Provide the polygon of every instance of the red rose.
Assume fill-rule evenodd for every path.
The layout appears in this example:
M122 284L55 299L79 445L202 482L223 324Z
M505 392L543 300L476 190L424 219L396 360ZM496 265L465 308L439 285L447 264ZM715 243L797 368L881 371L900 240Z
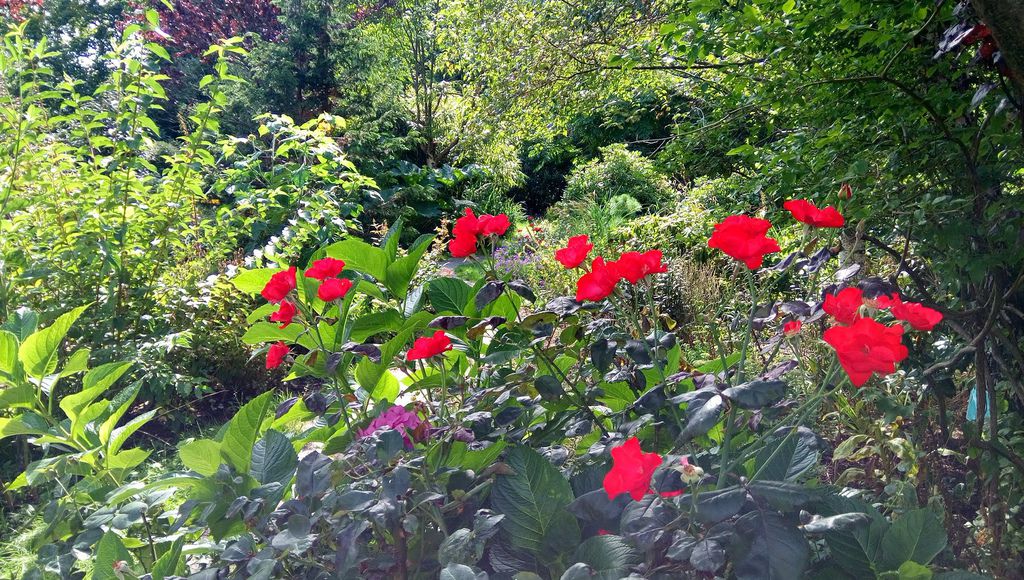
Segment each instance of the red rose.
M615 267L614 263L606 263L602 257L597 257L592 262L591 271L583 275L577 282L576 301L599 301L608 297L614 290L621 277Z
M267 353L266 364L267 370L276 368L281 365L285 358L289 353L289 347L284 342L280 341L271 345Z
M457 219L452 231L454 237L458 238L464 235L475 238L480 232L480 223L471 208L466 208L464 216Z
M864 302L862 291L858 288L854 287L849 287L839 292L839 295L827 294L823 304L823 310L842 324L849 325L861 318L860 309Z
M406 357L407 361L414 361L429 358L440 354L453 348L450 340L443 330L439 330L429 337L421 337L416 339L412 347L407 353Z
M449 241L449 250L453 257L460 258L467 257L474 254L477 249L477 240L474 234L458 233L453 239Z
M349 279L329 278L321 283L318 289L318 297L325 302L330 302L344 297L353 286L353 282Z
M581 265L585 260L594 246L590 243L587 235L573 236L568 240L567 247L555 251L555 259L567 269L573 269Z
M909 323L912 328L922 331L930 331L943 319L943 315L938 311L925 306L919 303L909 302L903 302L898 295L891 299L891 312L896 318Z
M495 216L486 214L481 216L478 221L478 233L481 235L495 235L499 236L504 235L510 226L510 220L506 214L499 214Z
M838 228L843 226L845 222L843 217L834 206L828 206L823 209L819 209L812 203L806 200L800 199L786 201L783 205L793 216L796 220L810 225L816 227Z
M312 278L322 281L328 278L332 278L337 276L341 273L345 266L345 261L328 257L314 261L311 267L305 271L305 277Z
M656 453L643 453L637 437L631 437L621 445L611 449L613 467L606 475L603 481L603 486L609 498L613 499L627 491L634 500L639 500L650 491L650 482L653 474L663 461L661 456Z
M772 224L767 220L740 215L728 216L723 222L715 225L713 233L708 242L708 246L719 249L731 257L745 263L748 268L753 270L760 267L766 254L781 251L777 241L765 236Z
M799 334L802 328L802 322L799 320L794 320L788 322L784 324L783 329L783 334L788 337L791 337Z
M855 386L860 387L875 373L883 376L895 372L897 364L908 356L908 349L900 342L904 331L901 325L886 326L870 318L860 318L850 326L835 326L826 330L823 336L824 340L835 349L840 363L849 376L851 381Z
M627 280L632 284L636 284L642 279L651 274L662 273L667 272L667 268L662 262L662 252L659 250L652 250L641 254L638 252L629 252L623 253L615 263L615 268L621 277Z
M269 320L273 322L281 322L280 329L286 328L292 321L297 312L296 305L287 300L283 300L280 305L278 310L271 314Z
M276 303L282 301L288 294L288 293L296 288L296 267L292 266L286 270L275 273L267 283L261 293L262 296L271 303Z
M843 183L839 191L839 198L848 200L853 197L852 187L847 183Z

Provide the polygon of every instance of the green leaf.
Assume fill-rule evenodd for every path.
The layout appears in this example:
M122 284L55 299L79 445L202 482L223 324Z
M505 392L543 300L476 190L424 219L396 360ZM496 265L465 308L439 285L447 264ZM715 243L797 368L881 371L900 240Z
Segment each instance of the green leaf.
M578 546L575 552L574 561L587 564L592 570L591 578L595 580L616 580L629 576L630 569L642 561L642 555L622 538L615 535L598 535L588 539Z
M73 423L72 432L78 431L75 427L79 422L79 415L122 376L132 367L132 362L112 362L91 369L83 378L82 391L65 397L60 401L59 406Z
M92 350L85 348L79 348L74 351L67 359L63 367L60 372L60 377L66 377L88 370L88 360Z
M913 561L906 561L898 568L898 576L899 580L930 580L934 577L932 571L926 567Z
M155 409L135 417L124 425L112 431L110 440L108 446L108 453L117 453L125 443L129 437L151 420L156 414L157 410Z
M242 340L245 344L252 345L271 342L283 341L287 343L293 343L297 341L304 328L297 324L292 324L281 330L278 324L264 321L255 323L249 328L243 336Z
M185 561L182 557L182 548L184 544L184 537L178 537L167 551L162 554L153 565L151 572L151 576L152 580L163 580L167 577L172 576L181 575L185 573Z
M259 269L243 270L231 279L231 283L238 289L243 292L249 294L260 294L273 275L281 269L277 268L263 268Z
M389 291L400 299L404 299L408 293L410 284L418 268L419 263L424 253L429 249L433 235L421 235L414 243L405 256L389 264L386 269L386 279L382 281Z
M16 335L6 330L0 330L0 373L10 376L12 376L19 362L18 355L19 342Z
M263 422L268 416L272 416L273 402L272 404L273 391L269 391L260 395L242 407L231 420L228 424L220 448L221 454L238 472L244 474L249 472L250 464L253 448L261 432Z
M347 269L355 270L369 275L382 283L386 283L389 260L385 251L356 238L348 238L325 247L324 251L327 256L345 261Z
M94 556L94 563L91 574L88 578L92 580L122 580L115 572L115 564L122 561L132 564L133 560L131 555L125 547L120 537L112 531L107 531L98 542Z
M277 431L270 428L263 437L253 448L251 466L249 472L252 477L262 484L277 482L287 485L294 473L298 460L297 455L288 437Z
M514 474L497 476L491 495L492 506L507 517L500 524L509 535L513 545L531 552L546 560L552 559L575 548L579 541L580 532L575 519L565 508L574 498L569 482L541 455L528 447L518 446L509 453L506 463L512 470Z
M44 424L39 424L35 421L31 421L30 418L39 418L31 414L25 414L12 418L6 418L0 417L0 439L13 436L22 435L45 435L47 431Z
M818 437L811 431L804 427L799 427L797 433L785 440L786 436L790 431L790 427L782 427L771 434L767 439L765 447L758 453L755 462L755 473L759 473L758 480L771 480L794 481L818 464L821 446Z
M739 556L734 563L734 573L737 580L783 580L801 577L811 555L807 540L794 524L776 512L768 511L754 511L741 516L736 522L737 535L743 540L743 545L737 551Z
M39 379L54 372L56 367L59 348L71 327L89 305L85 305L74 309L57 318L49 327L31 334L20 346L18 355L26 374L32 377Z
M472 294L472 288L461 280L454 278L436 278L427 284L427 293L430 303L438 314L451 313L459 315L463 314Z
M757 380L726 389L722 392L722 396L732 401L739 407L745 409L760 409L774 404L782 399L787 389L787 384L780 380L766 381Z
M883 570L897 570L905 561L913 561L927 566L945 547L948 540L942 523L931 510L923 508L907 512L894 522L882 540L881 565Z
M215 474L221 463L220 443L209 439L199 439L187 443L181 446L178 451L179 457L186 468L205 476L211 476Z

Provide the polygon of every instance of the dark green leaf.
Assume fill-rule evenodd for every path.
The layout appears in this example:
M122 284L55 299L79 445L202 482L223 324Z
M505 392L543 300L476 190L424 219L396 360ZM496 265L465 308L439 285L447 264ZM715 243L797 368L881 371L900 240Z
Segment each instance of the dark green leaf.
M778 380L765 381L757 380L726 389L722 392L722 396L732 401L738 406L745 409L758 409L772 405L781 400L785 394L788 385L783 381Z

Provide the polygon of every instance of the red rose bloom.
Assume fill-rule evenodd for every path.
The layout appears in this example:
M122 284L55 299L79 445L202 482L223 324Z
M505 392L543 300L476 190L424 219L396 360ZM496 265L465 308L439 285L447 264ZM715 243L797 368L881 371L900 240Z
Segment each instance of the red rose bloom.
M659 250L652 250L641 254L638 252L629 252L623 253L615 263L615 267L620 276L635 285L642 279L651 274L662 273L667 272L667 267L662 262L662 252Z
M480 233L480 222L473 212L471 208L466 208L464 216L457 219L452 231L454 237L468 236L473 238Z
M285 358L289 353L289 347L284 342L280 341L271 345L267 353L266 364L267 370L276 368L281 365Z
M765 236L772 225L767 220L740 215L728 216L723 222L715 225L713 233L708 242L709 247L720 249L726 254L735 259L744 262L749 269L759 268L763 263L763 259L766 254L781 251L777 241Z
M783 329L783 334L788 337L791 337L799 334L802 328L802 322L799 320L794 320L788 322L784 324Z
M323 281L318 288L318 297L325 302L330 302L344 297L353 286L353 282L348 279L330 278Z
M510 226L510 220L506 214L499 214L495 216L486 214L481 216L478 221L478 233L481 235L495 235L499 236L504 235Z
M823 209L819 209L812 203L806 200L800 199L798 200L789 200L784 203L784 208L790 212L796 220L810 225L814 227L822 227L835 228L842 227L845 222L843 217L834 206L828 206Z
M296 267L292 266L286 270L275 273L267 283L261 293L262 296L271 303L276 303L282 301L288 294L288 293L296 288Z
M895 372L897 364L908 356L908 349L900 342L904 330L901 325L886 326L870 318L860 318L850 326L835 326L826 330L823 336L824 340L835 349L840 363L855 386L860 387L875 373L883 376Z
M590 243L587 235L573 236L569 239L566 247L555 251L555 259L567 269L573 269L581 265L585 260L594 246Z
M614 290L621 277L617 271L614 263L606 263L602 257L597 257L592 262L591 271L583 275L577 282L576 301L599 301L608 297Z
M449 241L449 250L453 257L460 258L467 257L474 254L477 249L477 240L475 235L461 233L456 235L453 239Z
M839 292L839 295L827 294L823 304L823 310L842 324L849 325L861 318L860 309L864 302L862 291L858 288L854 287L849 287Z
M634 500L639 500L650 491L650 482L653 474L663 461L661 456L656 453L643 453L637 437L631 437L621 445L611 449L613 467L606 475L603 481L603 486L609 498L613 499L627 491Z
M848 200L853 197L852 187L847 183L843 183L839 191L839 198Z
M891 299L891 313L898 319L909 323L912 328L922 331L930 331L943 319L943 315L938 311L925 306L919 303L909 302L903 302L898 295Z
M305 271L305 277L312 278L322 281L328 278L332 278L337 276L341 273L345 266L345 261L327 257L313 262L312 266Z
M412 347L407 353L406 357L407 361L414 361L429 358L440 354L453 348L452 343L443 330L439 330L429 337L421 337L416 339Z
M286 328L292 321L297 312L296 305L287 300L283 300L280 305L278 310L271 314L269 320L273 322L281 322L280 329Z

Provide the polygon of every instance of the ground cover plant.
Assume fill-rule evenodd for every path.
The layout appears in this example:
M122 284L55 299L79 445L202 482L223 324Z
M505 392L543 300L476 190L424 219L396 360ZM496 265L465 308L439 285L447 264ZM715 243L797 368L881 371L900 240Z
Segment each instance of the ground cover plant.
M652 2L402 1L268 0L259 2L0 0L0 489L0 577L45 579L430 578L1014 579L1024 577L1024 420L1024 281L1022 167L1024 4L982 1L659 0Z

